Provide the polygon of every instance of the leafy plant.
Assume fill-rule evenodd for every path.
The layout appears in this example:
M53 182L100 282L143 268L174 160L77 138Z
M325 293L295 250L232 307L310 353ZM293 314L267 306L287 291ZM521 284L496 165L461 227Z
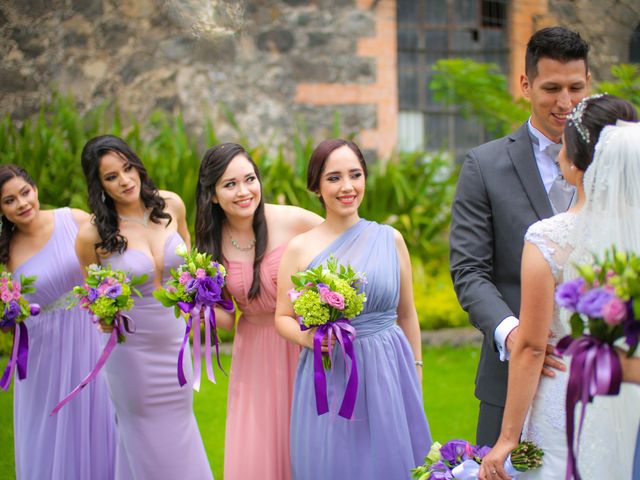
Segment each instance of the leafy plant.
M605 81L601 82L596 86L599 92L604 92L624 98L634 104L640 110L640 67L636 64L619 64L611 67L611 74L617 81Z

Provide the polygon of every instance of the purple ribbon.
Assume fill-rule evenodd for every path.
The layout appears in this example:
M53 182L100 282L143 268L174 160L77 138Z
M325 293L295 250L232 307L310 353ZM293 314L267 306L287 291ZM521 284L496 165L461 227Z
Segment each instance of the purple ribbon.
M116 345L120 336L124 337L125 332L134 333L133 320L125 314L119 313L114 317L113 324L114 328L111 333L108 341L98 361L92 371L65 397L55 406L50 415L51 416L55 415L62 407L70 401L87 385L93 380L102 368ZM93 320L95 324L99 320L95 316Z
M582 402L577 438L579 443L587 403L591 402L596 395L615 395L619 393L622 377L622 371L619 359L612 346L592 336L587 335L576 339L566 335L559 341L556 350L561 355L565 354L573 357L571 365L566 398L566 431L568 450L568 460L566 474L566 479L581 479L577 466L577 450L574 454L574 414L577 403Z
M212 337L215 348L217 363L221 371L226 374L221 364L219 352L219 344L215 314L214 305L218 305L227 312L234 312L233 302L230 300L221 300L211 305L203 305L202 303L184 304L185 308L181 307L188 315L187 323L181 347L179 353L177 367L177 374L179 383L182 388L187 382L184 370L184 353L189 337L190 332L193 327L193 359L194 381L193 386L194 390L199 391L200 387L201 367L200 311L204 315L205 336L205 364L208 378L212 383L216 383L211 360L211 343ZM194 317L198 318L194 323Z
M27 375L28 345L28 331L25 322L20 322L15 325L19 328L14 330L13 344L12 351L9 361L0 381L0 388L7 391L9 387L14 370L17 368L19 381L25 379Z
M314 384L317 413L321 415L329 411L326 378L322 357L322 340L327 337L330 352L332 351L331 346L332 335L336 335L336 340L341 347L347 370L348 379L339 413L343 418L351 419L355 406L358 387L358 377L356 359L353 343L356 335L356 329L345 319L339 319L334 322L329 322L318 327L314 335ZM351 358L351 369L348 368L347 357Z

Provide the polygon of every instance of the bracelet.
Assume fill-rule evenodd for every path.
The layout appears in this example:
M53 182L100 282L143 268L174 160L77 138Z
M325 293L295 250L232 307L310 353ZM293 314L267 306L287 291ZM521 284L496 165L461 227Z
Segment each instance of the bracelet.
M421 360L415 360L414 363L417 366L423 367L423 361Z

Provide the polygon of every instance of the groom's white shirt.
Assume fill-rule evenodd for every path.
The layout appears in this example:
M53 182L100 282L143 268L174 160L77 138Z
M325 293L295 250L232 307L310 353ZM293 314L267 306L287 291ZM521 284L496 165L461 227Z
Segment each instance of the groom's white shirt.
M548 194L554 180L560 172L554 159L546 152L548 146L555 143L549 139L531 124L531 117L527 123L530 134L536 138L538 142L532 142L533 150L537 167L544 185L545 189ZM498 350L500 360L504 361L509 359L509 354L506 348L506 341L507 337L512 330L519 325L519 321L515 316L510 316L502 320L502 321L496 328L494 332L494 341Z

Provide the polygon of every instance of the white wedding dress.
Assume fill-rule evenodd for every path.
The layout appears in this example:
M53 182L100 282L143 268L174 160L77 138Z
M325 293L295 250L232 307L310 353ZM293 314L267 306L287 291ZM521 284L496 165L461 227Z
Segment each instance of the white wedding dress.
M640 420L640 387L624 383L618 396L598 396L587 408L579 444L578 467L583 480L621 479L632 479L631 471L636 437ZM564 480L566 475L567 453L565 403L570 357L563 357L568 372L556 371L556 378L542 377L523 428L522 438L536 443L544 452L543 467L517 476L523 480ZM575 234L578 227L580 214L566 212L533 224L526 233L525 240L535 245L540 251L550 266L556 285L563 282L565 266L574 263L588 263L592 258L574 258L572 240L581 236ZM551 326L552 336L548 342L555 345L563 336L570 334L569 317L556 306ZM582 404L578 403L575 414L576 422L575 434Z

